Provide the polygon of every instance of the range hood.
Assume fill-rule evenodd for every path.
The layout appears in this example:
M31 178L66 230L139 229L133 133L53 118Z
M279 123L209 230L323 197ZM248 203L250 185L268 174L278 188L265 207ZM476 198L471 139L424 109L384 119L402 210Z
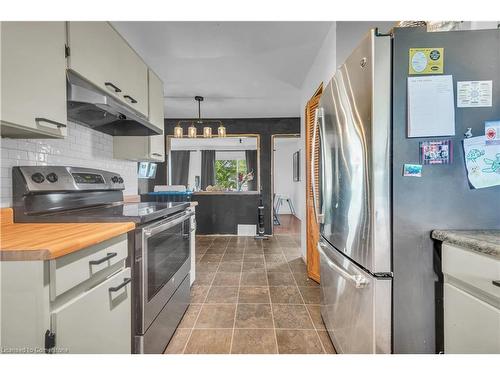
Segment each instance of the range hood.
M113 136L138 136L159 135L164 134L162 130L148 121L146 117L125 105L120 103L115 99L103 90L90 83L72 71L68 70L67 75L67 113L68 119L82 125Z

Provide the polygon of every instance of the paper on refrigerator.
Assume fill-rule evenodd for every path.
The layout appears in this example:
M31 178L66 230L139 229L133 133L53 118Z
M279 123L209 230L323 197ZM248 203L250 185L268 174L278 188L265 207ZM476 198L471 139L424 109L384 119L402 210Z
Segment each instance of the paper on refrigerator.
M408 77L408 133L408 137L425 137L448 136L455 135L455 114L454 101L453 80L451 75L446 75L442 76L430 76Z
M500 145L486 145L486 136L477 136L479 137L467 138L463 140L464 153L466 166L470 183L476 189L500 185Z

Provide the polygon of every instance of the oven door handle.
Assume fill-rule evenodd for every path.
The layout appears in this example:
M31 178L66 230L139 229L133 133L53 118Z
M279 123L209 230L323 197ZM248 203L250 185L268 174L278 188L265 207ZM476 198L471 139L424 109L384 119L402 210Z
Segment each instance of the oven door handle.
M153 226L145 227L143 230L144 238L146 239L153 236L158 233L170 228L182 222L190 217L193 213L184 213L179 216L173 218L169 218Z

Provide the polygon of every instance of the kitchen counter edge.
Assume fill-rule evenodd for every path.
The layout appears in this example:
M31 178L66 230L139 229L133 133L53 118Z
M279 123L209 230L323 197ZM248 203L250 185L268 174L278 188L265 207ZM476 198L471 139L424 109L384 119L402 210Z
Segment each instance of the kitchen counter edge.
M452 244L475 252L493 257L500 260L500 230L435 230L431 232L433 239Z

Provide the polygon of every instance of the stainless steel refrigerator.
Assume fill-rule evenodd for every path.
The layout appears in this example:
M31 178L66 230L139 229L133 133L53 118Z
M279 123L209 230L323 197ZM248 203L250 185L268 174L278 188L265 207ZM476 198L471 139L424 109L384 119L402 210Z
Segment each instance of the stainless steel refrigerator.
M439 247L434 244L430 236L432 229L483 229L500 227L499 201L500 187L472 190L468 184L461 145L465 130L472 126L474 135L484 135L484 120L500 119L500 30L431 33L419 28L396 28L391 35L381 35L372 29L339 69L323 91L317 114L315 130L319 138L320 172L318 195L315 205L320 231L321 314L336 350L343 353L436 353L442 349L442 294ZM406 85L408 74L408 56L409 48L444 47L445 59L445 74L453 74L453 81L492 79L494 104L488 108L455 109L455 136L449 137L453 144L453 163L446 165L425 166L422 178L402 177L403 163L419 163L419 142L430 138L407 138Z

